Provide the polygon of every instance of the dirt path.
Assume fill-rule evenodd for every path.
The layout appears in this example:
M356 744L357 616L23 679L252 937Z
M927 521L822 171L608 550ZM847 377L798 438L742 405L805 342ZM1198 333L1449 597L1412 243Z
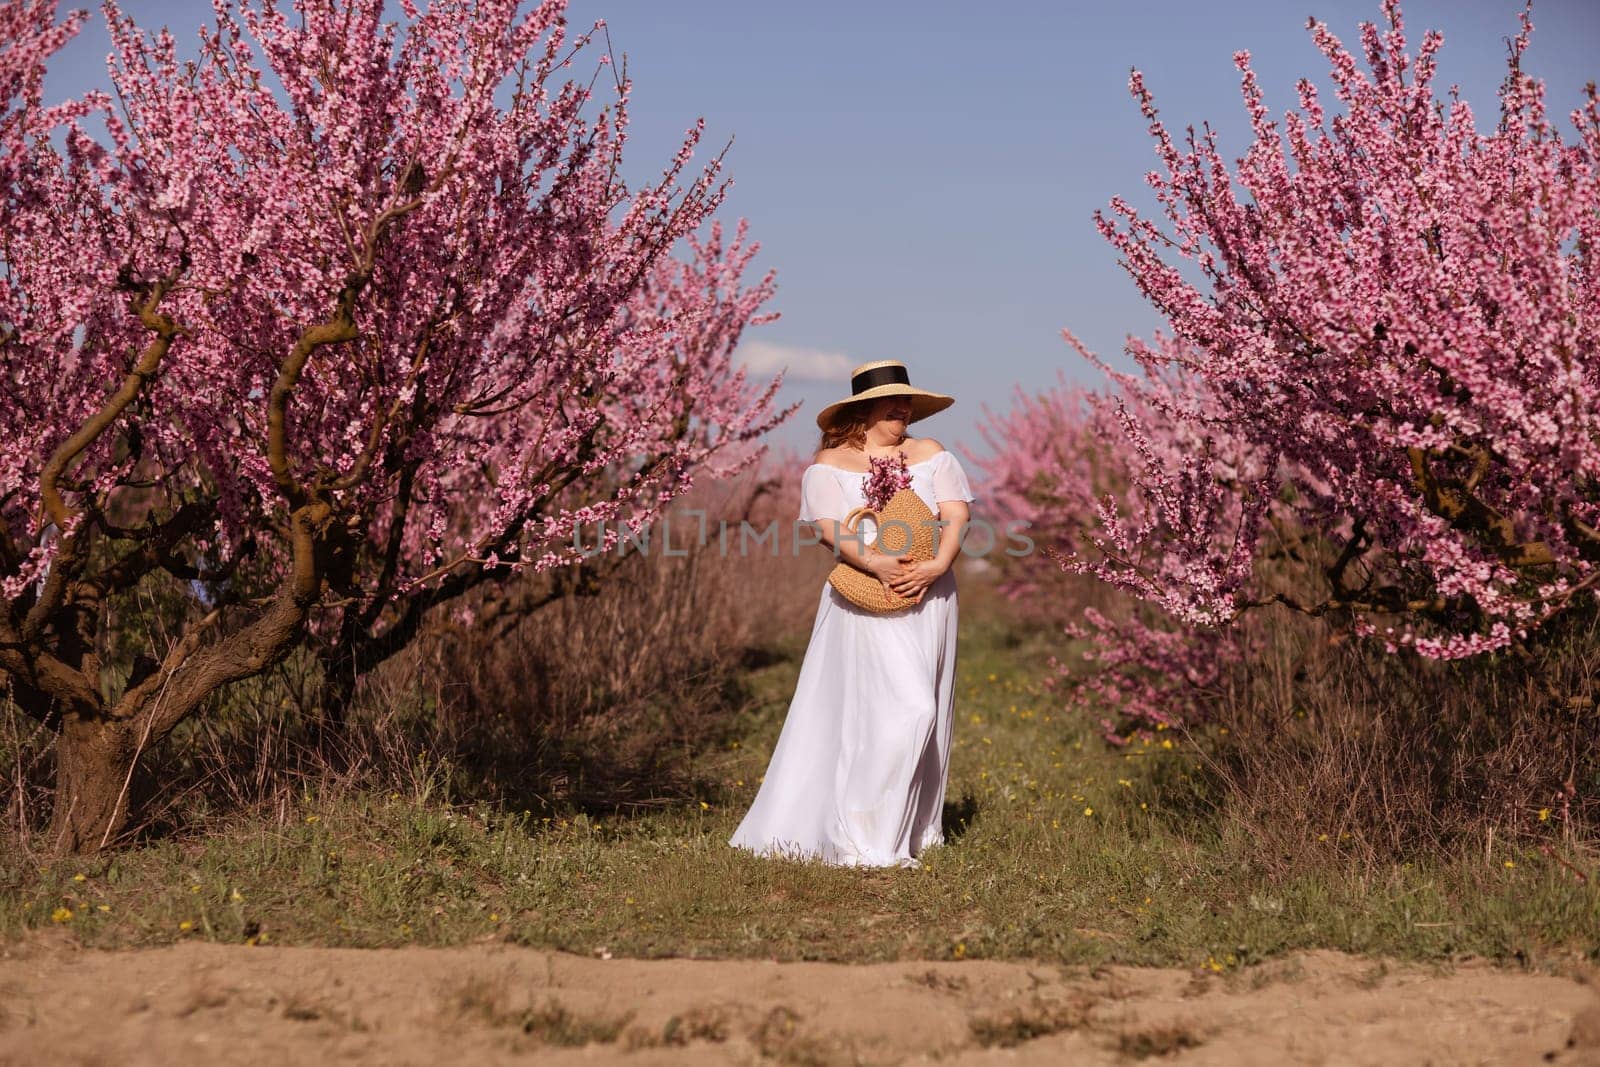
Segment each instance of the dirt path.
M1600 995L1579 980L1508 973L1472 963L1447 974L1326 953L1295 956L1222 978L1183 971L1112 967L1094 973L1042 964L971 961L851 965L741 961L599 959L498 944L458 949L356 950L228 947L197 943L156 950L99 953L42 941L0 953L0 1064L507 1063L537 1052L545 1062L756 1063L1114 1063L1162 1055L1186 1064L1600 1064Z

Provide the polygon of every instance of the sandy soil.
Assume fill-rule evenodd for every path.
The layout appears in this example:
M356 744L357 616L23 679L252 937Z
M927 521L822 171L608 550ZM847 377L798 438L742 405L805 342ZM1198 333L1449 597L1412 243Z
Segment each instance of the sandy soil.
M1584 980L1510 973L1472 962L1445 972L1323 953L1294 956L1225 976L1115 966L1096 971L1016 962L962 961L853 965L743 961L599 959L498 944L455 949L357 950L228 947L197 943L156 950L102 953L47 939L0 950L0 1064L501 1063L537 1055L542 1062L719 1063L1124 1063L1156 1056L1188 1064L1600 1064L1600 995Z

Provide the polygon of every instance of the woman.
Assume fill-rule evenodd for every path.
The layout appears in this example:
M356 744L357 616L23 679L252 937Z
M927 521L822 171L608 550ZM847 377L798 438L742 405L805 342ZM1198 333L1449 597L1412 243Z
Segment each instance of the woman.
M952 405L953 398L912 387L903 362L879 361L858 366L851 377L852 397L825 407L817 417L822 443L802 478L800 520L814 523L823 545L841 559L873 575L916 605L888 615L860 610L825 582L795 693L760 790L729 844L763 854L777 854L847 866L920 866L919 853L943 841L942 816L952 736L957 624L956 584L952 569L973 497L958 459L931 438L909 438L906 426ZM864 503L870 457L891 457L902 453L911 475L911 487L946 525L938 530L936 558L916 563L881 552L839 528L847 513Z

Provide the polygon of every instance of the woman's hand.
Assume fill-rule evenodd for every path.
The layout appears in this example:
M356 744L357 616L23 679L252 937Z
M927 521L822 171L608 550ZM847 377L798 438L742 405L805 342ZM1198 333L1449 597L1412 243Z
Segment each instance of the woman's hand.
M944 573L946 568L936 560L920 561L897 559L896 566L887 583L892 590L900 596L920 601L925 590Z
M891 583L900 573L901 558L872 548L866 562L865 569L879 579L887 595L895 595Z

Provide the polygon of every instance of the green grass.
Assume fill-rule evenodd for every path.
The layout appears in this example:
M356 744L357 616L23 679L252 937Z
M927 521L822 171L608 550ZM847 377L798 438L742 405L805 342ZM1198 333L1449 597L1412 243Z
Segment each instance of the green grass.
M1320 947L1446 961L1470 954L1534 964L1575 953L1596 957L1600 892L1537 852L1468 851L1373 867L1313 834L1306 847L1325 859L1276 877L1247 833L1210 823L1195 804L1194 752L1157 743L1130 753L1109 752L1081 723L1054 715L1042 682L1043 643L972 615L964 625L959 653L956 737L948 796L951 812L966 814L917 870L872 871L760 859L725 844L756 791L798 672L804 637L748 680L763 700L723 749L696 757L701 777L714 786L699 800L637 817L536 816L479 806L457 806L434 788L305 796L294 810L251 813L213 822L208 833L157 841L104 857L41 869L0 858L0 939L15 939L31 928L65 929L90 946L157 945L191 937L233 943L369 946L452 945L490 939L616 956L725 956L864 961L904 958L1004 958L1181 965L1226 972L1292 949Z

